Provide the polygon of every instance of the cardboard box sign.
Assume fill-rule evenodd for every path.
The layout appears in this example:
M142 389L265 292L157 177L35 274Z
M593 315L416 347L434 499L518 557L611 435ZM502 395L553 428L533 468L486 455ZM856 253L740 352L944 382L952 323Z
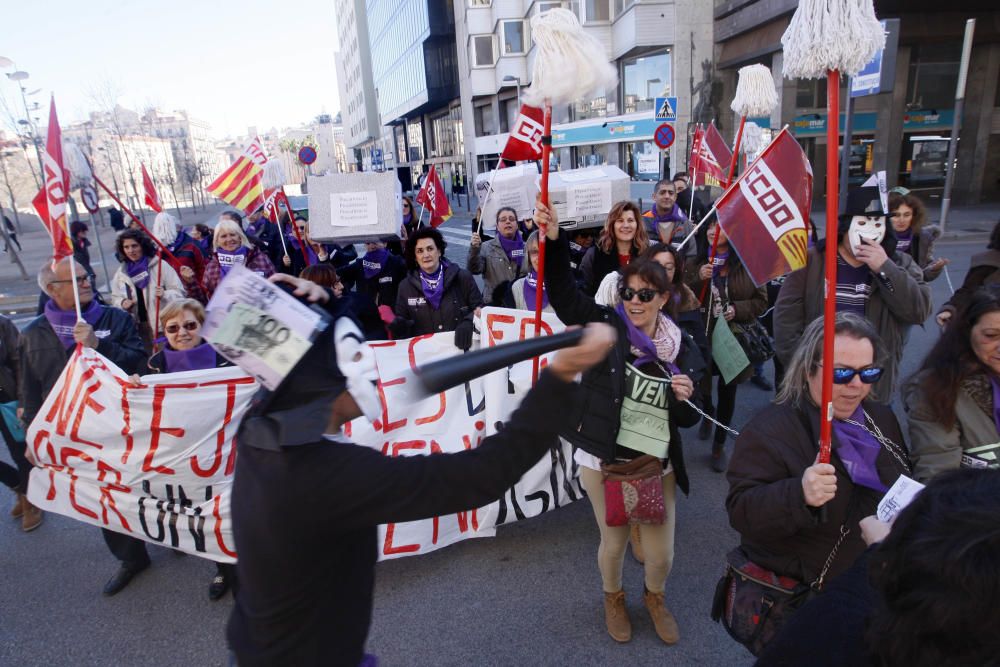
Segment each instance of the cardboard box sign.
M535 198L539 189L539 172L534 162L505 168L497 171L493 181L493 193L489 198L482 213L482 226L484 230L495 230L498 210L503 207L513 208L517 211L518 219L522 220L533 216ZM490 178L494 172L490 171L476 175L476 193L481 206L486 199Z
M566 228L585 228L602 226L606 221L608 213L616 202L631 199L628 174L616 166L605 165L549 173L549 192L550 204L554 207L561 227Z
M371 238L398 235L402 221L401 186L394 172L365 172L308 177L310 235L315 241L340 243L361 241Z

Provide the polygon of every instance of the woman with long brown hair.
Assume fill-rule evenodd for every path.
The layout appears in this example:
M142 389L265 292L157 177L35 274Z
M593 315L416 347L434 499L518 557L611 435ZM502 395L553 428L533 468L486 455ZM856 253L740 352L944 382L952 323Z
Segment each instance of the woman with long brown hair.
M939 277L950 260L943 258L933 259L934 242L940 234L940 227L926 225L926 210L921 200L913 194L901 194L893 192L889 197L890 220L897 239L896 251L908 253L923 270L925 282L930 282Z
M979 289L964 308L958 311L924 361L919 372L904 386L903 393L907 411L914 470L917 479L925 481L944 471L961 467L1000 467L1000 427L997 410L1000 405L1000 287L992 286Z
M594 295L601 282L607 274L627 265L648 247L649 241L645 226L641 224L641 212L636 204L630 201L619 201L612 208L595 245L588 250L581 263L580 269L584 278L584 291L589 295Z

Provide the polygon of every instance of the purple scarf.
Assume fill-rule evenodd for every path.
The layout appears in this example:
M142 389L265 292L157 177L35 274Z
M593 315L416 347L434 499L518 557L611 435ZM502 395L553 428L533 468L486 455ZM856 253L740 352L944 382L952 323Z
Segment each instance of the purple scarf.
M994 422L999 434L1000 432L1000 380L991 374L989 374L990 382L992 387L993 403L993 414Z
M219 249L216 253L217 258L220 268L221 276L225 277L233 266L239 265L245 266L249 250L246 246L241 246L239 249L232 253Z
M319 263L318 258L310 243L305 244L306 251L309 261L309 265L315 265ZM298 239L292 233L287 237L289 243L294 249L297 252L301 254L301 245Z
M422 290L427 302L431 305L434 310L438 310L442 300L444 289L443 273L445 266L443 259L435 275L425 273L422 269L418 269Z
M382 270L386 259L388 255L388 248L381 248L377 250L367 252L362 258L362 268L365 279L371 279L378 275Z
M170 373L183 371L208 369L216 367L216 356L214 348L207 342L203 343L189 350L174 350L168 346L163 349L165 370Z
M522 261L524 256L524 242L520 234L516 233L513 239L508 239L501 234L498 234L497 238L501 246L509 261L516 262Z
M67 349L75 344L73 330L77 322L75 309L63 310L57 307L54 301L50 300L44 305L44 314L56 335ZM85 321L92 326L95 326L102 313L101 307L96 300L92 300L90 304L81 311Z
M660 359L656 345L648 335L633 324L626 312L624 303L619 303L615 309L616 312L626 325L628 333L630 346L641 352L633 364L637 367L645 363L660 361L674 374L679 373L680 369L671 361Z
M884 493L889 489L880 480L876 466L876 461L882 446L875 437L862 427L834 418L832 426L835 437L836 451L849 475L853 483ZM863 425L866 419L862 405L859 405L849 419Z
M913 240L913 233L912 227L903 232L896 232L897 240L897 250L901 252L908 252Z
M524 296L525 302L529 309L535 310L537 302L537 272L533 270L528 273L525 279L524 288ZM548 307L549 301L544 285L542 287L542 309Z
M125 265L127 273L136 287L140 290L144 290L149 282L149 257L143 257L135 262L126 260Z

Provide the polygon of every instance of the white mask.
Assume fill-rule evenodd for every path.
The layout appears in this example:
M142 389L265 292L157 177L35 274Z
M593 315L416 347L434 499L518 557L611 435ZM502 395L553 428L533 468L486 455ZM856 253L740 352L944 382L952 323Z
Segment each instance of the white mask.
M871 243L880 244L885 237L886 229L886 219L883 215L875 216L865 216L857 215L852 217L851 223L848 232L848 239L852 253L857 254L861 245L862 238Z
M376 385L377 373L374 354L371 348L363 343L365 339L351 318L341 317L335 322L334 333L338 367L346 379L346 388L362 411L365 417L372 421L380 417L382 409Z

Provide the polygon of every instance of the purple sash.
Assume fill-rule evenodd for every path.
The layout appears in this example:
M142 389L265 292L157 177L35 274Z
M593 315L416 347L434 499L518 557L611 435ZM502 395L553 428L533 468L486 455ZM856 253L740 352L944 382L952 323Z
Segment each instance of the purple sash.
M534 310L537 304L537 272L533 270L525 277L524 290L524 294L525 302L529 309ZM543 284L542 289L542 309L546 308L549 303L547 293Z
M889 489L880 480L876 465L881 446L877 439L864 428L842 420L834 419L832 425L835 436L836 451L853 483L884 493ZM853 421L863 425L866 419L861 404L849 418Z
M241 246L238 250L232 253L221 250L217 250L216 254L220 269L221 276L225 277L232 267L238 265L243 267L246 263L249 250L246 246Z
M501 246L509 261L519 262L523 260L524 254L524 242L520 234L516 233L513 239L508 239L501 234L498 234L497 238Z
M432 307L435 310L439 309L443 295L444 286L443 281L444 262L442 261L439 266L436 276L426 273L422 270L418 269L422 290L427 301Z
M149 257L143 257L135 262L126 260L125 265L126 271L135 286L140 290L144 290L149 282Z
M216 368L216 354L214 349L207 341L189 350L174 350L168 346L163 349L165 366L164 371L169 373L193 370Z
M377 250L367 252L362 258L362 268L365 279L371 279L378 275L382 271L388 252L387 248L381 248Z
M45 316L56 335L67 349L75 344L73 330L77 322L75 309L67 310L58 309L54 301L50 300L45 304L44 311ZM92 326L95 326L102 313L101 307L95 299L82 311L83 319Z

